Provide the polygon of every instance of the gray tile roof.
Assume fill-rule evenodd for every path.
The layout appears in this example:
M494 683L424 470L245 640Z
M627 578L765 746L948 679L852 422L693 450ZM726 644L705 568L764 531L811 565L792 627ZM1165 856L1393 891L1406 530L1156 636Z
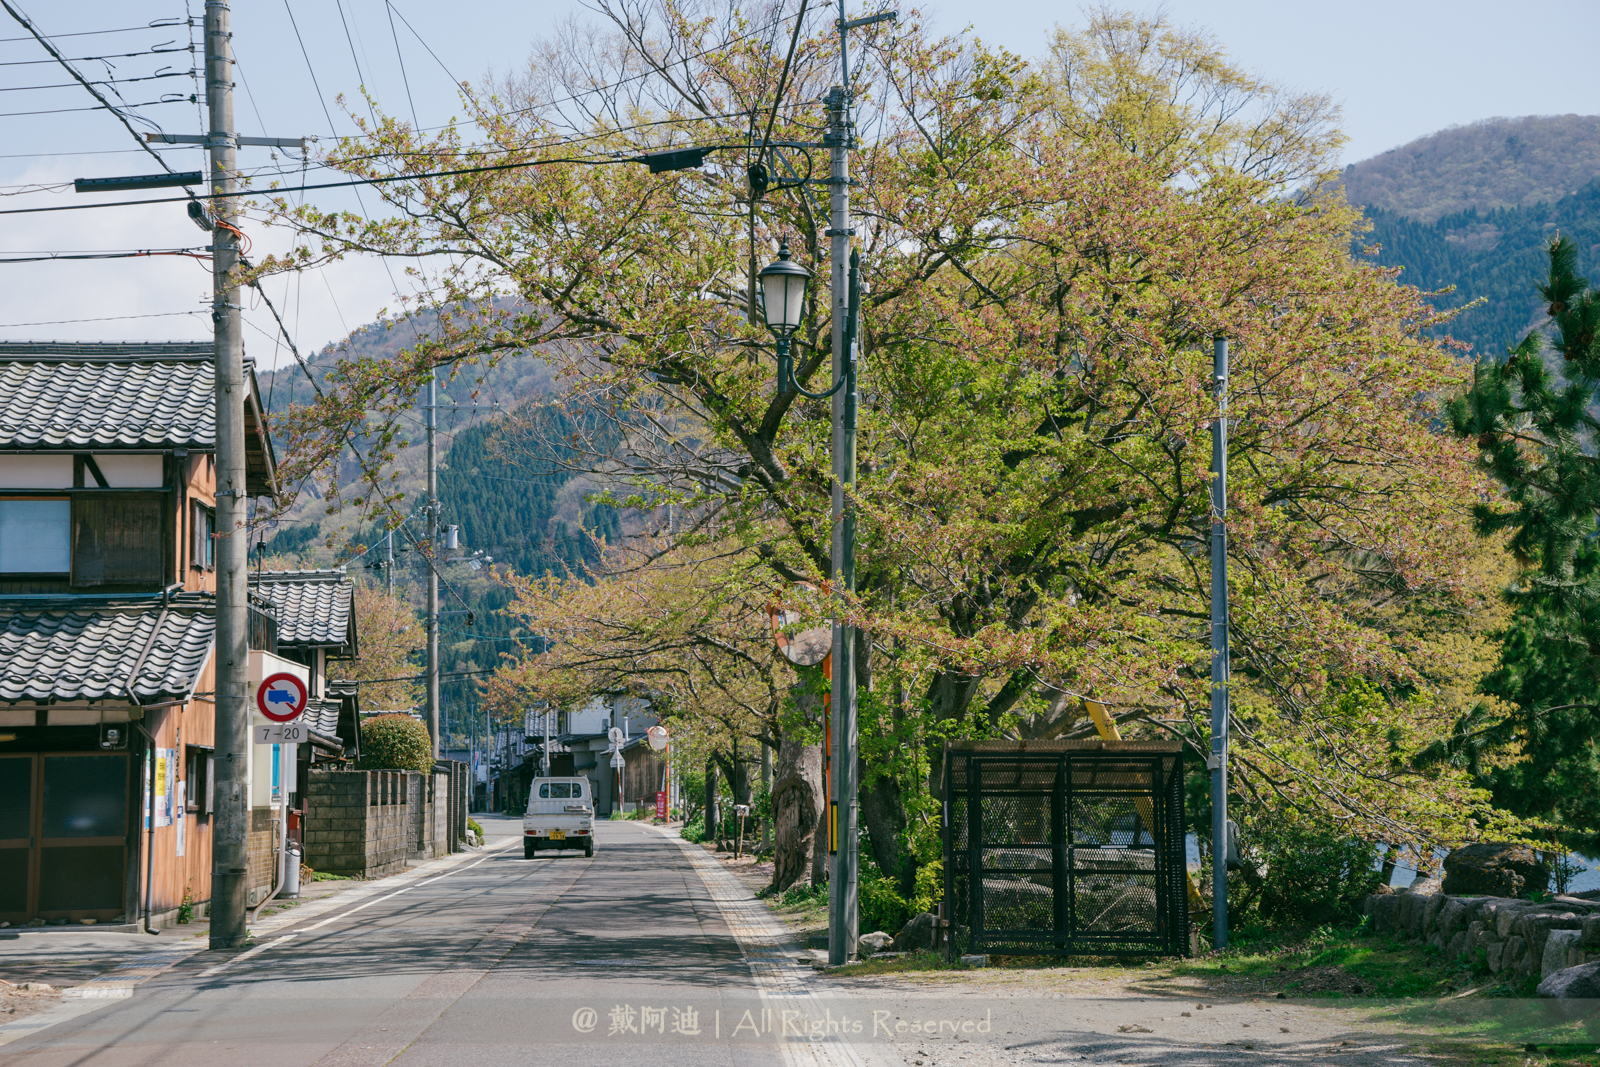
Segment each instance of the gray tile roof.
M211 344L55 344L0 342L0 448L42 449L186 448L207 452L215 447L214 375ZM252 368L247 363L246 444L251 493L268 492L274 477L275 459L270 441L261 432L260 398Z
M277 637L279 647L318 648L338 648L343 655L355 655L357 651L353 612L354 581L341 568L330 570L305 570L252 572L250 579L252 590L271 601L278 622Z
M0 609L0 702L49 701L125 700L130 673L139 667L131 689L139 702L148 704L188 696L212 652L215 618L210 596L182 596L172 599L164 615L159 596L147 599L94 602L93 597L33 604L12 603Z

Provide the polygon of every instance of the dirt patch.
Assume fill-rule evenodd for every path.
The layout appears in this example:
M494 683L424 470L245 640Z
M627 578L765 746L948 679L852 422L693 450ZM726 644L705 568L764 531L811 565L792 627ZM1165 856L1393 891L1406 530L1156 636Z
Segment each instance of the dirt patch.
M1340 993L1357 996L1366 995L1372 992L1372 984L1336 965L1320 965L1289 970L1281 974L1281 988L1291 996L1330 993Z
M11 1023L53 1006L61 1000L60 990L39 991L27 990L0 979L0 1025Z

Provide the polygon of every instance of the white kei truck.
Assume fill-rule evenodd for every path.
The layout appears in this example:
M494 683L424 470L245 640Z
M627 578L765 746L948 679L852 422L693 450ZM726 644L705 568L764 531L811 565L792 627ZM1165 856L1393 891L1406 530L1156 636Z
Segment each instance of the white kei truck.
M534 859L540 850L582 849L588 858L595 853L593 800L588 778L570 778L535 778L530 785L529 798L524 820L524 838L525 858Z

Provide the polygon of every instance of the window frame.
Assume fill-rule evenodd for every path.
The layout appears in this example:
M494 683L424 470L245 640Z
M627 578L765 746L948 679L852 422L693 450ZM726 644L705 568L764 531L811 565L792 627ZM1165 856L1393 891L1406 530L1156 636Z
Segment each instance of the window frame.
M0 580L24 580L37 578L70 579L72 571L74 500L72 494L60 493L41 493L24 495L7 494L0 498L0 508L12 502L58 502L67 504L66 547L67 566L65 570L54 571L20 571L0 570Z
M193 501L190 518L190 568L213 573L215 569L215 543L216 515L215 508L210 507L199 501Z

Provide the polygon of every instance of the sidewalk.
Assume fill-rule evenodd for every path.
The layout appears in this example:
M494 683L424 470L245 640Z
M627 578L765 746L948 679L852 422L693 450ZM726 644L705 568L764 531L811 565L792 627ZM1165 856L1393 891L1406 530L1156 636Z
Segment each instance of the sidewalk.
M208 946L209 923L201 919L165 928L156 934L119 932L88 927L19 927L0 930L0 980L15 988L0 985L0 1036L13 1023L58 1005L63 999L115 999L131 995L134 986ZM297 901L271 901L250 928L251 936L260 936L340 906L477 858L487 851L507 847L521 836L521 817L474 814L488 838L484 846L411 866L402 872L372 880L335 880L307 883ZM45 983L54 989L38 993L19 988L26 983Z

